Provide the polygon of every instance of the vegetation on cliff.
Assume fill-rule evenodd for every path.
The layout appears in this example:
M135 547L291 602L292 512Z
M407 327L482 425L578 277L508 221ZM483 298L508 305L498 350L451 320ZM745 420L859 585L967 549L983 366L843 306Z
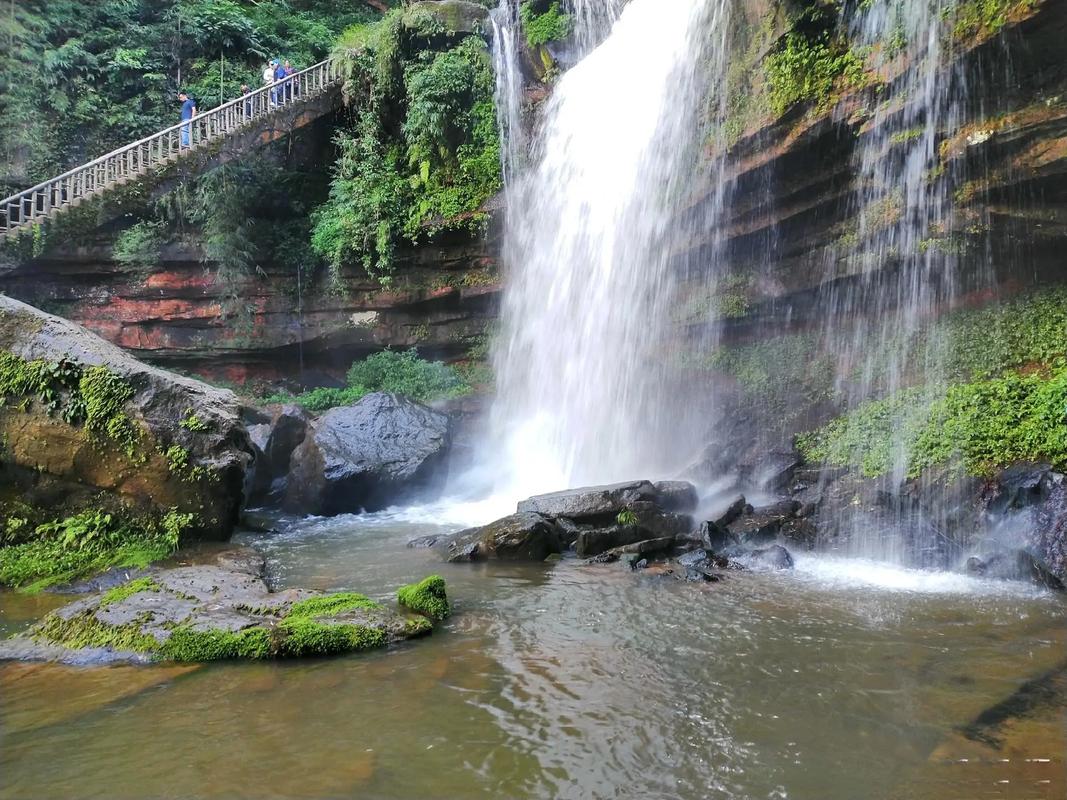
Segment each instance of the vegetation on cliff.
M394 11L378 22L346 31L336 56L345 73L355 124L337 134L338 157L329 200L315 215L312 245L334 270L347 263L358 263L385 282L393 269L393 252L398 245L450 230L479 230L486 217L482 206L501 188L498 137L493 99L494 80L486 44L481 37L449 31L434 17L421 18L417 28L406 27L403 13Z
M799 448L809 460L859 468L867 476L887 474L899 462L912 477L931 467L952 462L978 476L1020 460L1048 461L1058 468L1067 467L1067 290L1057 288L1027 294L984 309L958 311L902 341L887 342L886 352L903 352L902 363L933 363L946 383L907 388L892 395L869 400L820 429L798 438Z
M468 394L473 389L456 370L441 362L430 362L419 357L415 349L401 352L386 350L352 364L346 376L346 386L341 388L324 387L311 390L298 395L278 394L264 398L264 403L279 403L294 402L311 411L324 411L332 407L352 404L368 394L381 391L402 395L420 402L425 402Z

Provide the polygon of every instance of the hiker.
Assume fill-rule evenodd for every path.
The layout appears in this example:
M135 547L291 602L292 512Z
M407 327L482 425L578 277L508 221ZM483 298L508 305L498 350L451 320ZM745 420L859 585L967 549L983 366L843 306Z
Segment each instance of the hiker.
M285 69L279 60L275 59L273 62L274 66L274 82L277 83L285 80L286 74ZM280 101L284 102L285 98L283 93L285 88L280 89L275 89L276 98L276 102Z
M270 59L267 63L263 71L262 76L263 83L265 86L269 86L274 83L274 79L275 69L274 70L275 61ZM270 99L272 104L276 103L275 89L270 90Z
M244 110L244 115L246 119L251 119L253 112L253 101L251 97L249 97L251 91L249 85L245 83L243 83L240 88L241 96L245 97Z
M295 73L295 69L291 65L290 61L286 59L283 66L286 78L286 90L287 100L291 101L296 93L296 85L291 76Z
M181 120L184 122L190 122L197 114L197 109L195 100L189 96L187 92L183 90L178 95L179 99L182 103L181 110ZM186 148L191 147L191 124L186 124L182 126L180 133L181 147Z

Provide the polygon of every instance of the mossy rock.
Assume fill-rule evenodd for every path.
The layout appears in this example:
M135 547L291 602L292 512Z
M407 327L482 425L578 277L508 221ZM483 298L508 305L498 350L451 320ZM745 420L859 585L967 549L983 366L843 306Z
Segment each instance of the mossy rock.
M404 606L433 620L441 620L447 618L451 612L444 579L434 574L416 583L399 588L397 598L400 605Z
M402 20L403 25L412 35L432 39L442 35L451 36L483 33L488 27L489 10L484 6L467 0L423 0L412 4L405 10Z
M299 589L270 592L262 577L263 559L258 557L220 557L215 564L158 569L117 587L80 599L49 614L25 633L0 642L0 659L51 660L73 663L147 662L156 661L202 662L232 659L255 660L285 657L322 656L373 649L429 632L433 625L425 618L410 618L360 594L349 592L326 594ZM427 587L428 598L437 600L436 587Z
M0 295L0 467L8 480L36 496L24 498L29 502L52 506L57 497L68 499L102 494L143 514L161 514L171 510L196 516L185 532L191 537L226 538L236 524L246 469L253 455L234 394L145 364L79 326L12 299Z

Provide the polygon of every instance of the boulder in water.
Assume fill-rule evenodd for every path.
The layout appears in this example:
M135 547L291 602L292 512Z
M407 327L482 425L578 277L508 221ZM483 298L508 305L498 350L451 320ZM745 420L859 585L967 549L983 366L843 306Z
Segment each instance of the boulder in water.
M1037 585L1056 590L1064 590L1064 584L1042 561L1022 548L998 552L980 557L974 555L966 562L965 571L976 576L999 580L1015 580L1028 581Z
M263 578L263 558L253 551L222 553L214 563L148 571L133 580L76 601L53 612L22 635L0 641L0 659L53 660L71 663L146 662L164 660L193 662L232 659L256 660L284 656L317 656L375 648L429 632L433 626L426 617L408 618L362 595L349 592L326 594L299 589L270 592ZM443 582L436 578L433 596L445 598Z
M324 515L378 510L439 487L450 440L449 418L424 406L393 394L373 393L352 405L330 409L310 425L304 439L292 454L284 502L286 509L294 512Z
M779 570L792 569L794 565L793 558L786 548L778 544L774 544L767 547L757 549L736 555L732 558L747 569L756 570Z
M560 534L557 525L550 517L532 512L521 512L495 521L487 525L466 530L454 535L436 540L433 546L443 549L449 562L479 561L488 559L542 561L551 554L561 552Z
M698 494L694 485L686 481L660 481L653 484L656 494L656 503L662 510L685 514L689 514L696 510L699 500Z
M534 512L554 517L564 517L574 520L618 515L637 501L655 501L659 498L655 487L650 481L632 481L615 484L580 488L535 496L520 502L517 507L518 512Z

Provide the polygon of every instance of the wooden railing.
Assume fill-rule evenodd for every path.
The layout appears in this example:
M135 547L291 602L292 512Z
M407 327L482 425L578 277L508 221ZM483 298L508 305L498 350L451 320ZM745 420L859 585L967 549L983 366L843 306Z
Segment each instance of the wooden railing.
M109 189L139 178L155 168L169 164L207 144L241 129L253 121L270 115L282 108L305 102L326 92L340 81L330 61L326 60L269 85L264 86L195 117L121 148L31 188L0 201L0 237L12 236L36 223L40 223Z

